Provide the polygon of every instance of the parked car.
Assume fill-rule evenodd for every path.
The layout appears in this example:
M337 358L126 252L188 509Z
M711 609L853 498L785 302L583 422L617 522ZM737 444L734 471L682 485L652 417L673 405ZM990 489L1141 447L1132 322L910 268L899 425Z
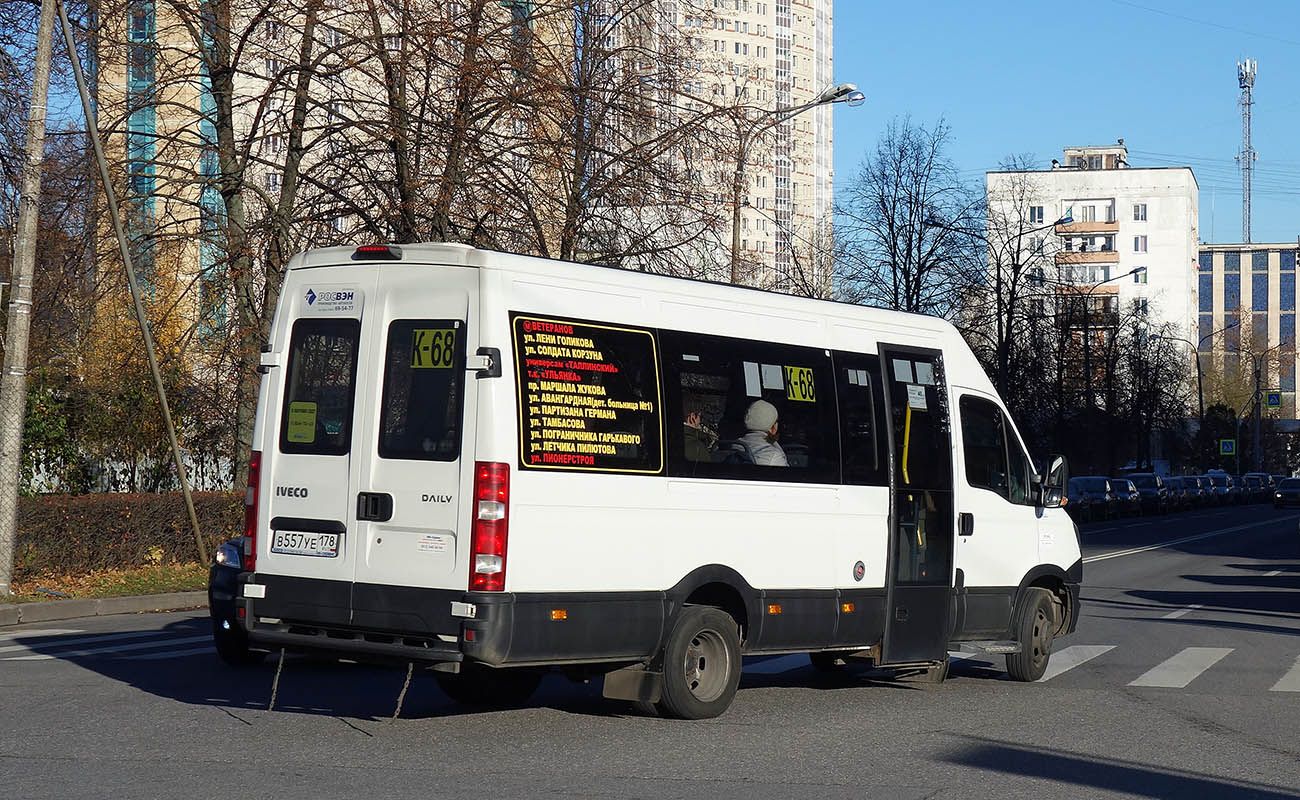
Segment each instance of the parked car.
M1165 514L1170 510L1170 493L1163 478L1153 473L1137 473L1128 476L1128 480L1135 486L1139 494L1141 506L1144 512Z
M1270 473L1262 472L1253 472L1244 474L1243 478L1255 477L1259 479L1263 488L1263 496L1256 502L1267 502L1271 497L1272 492L1276 488L1277 482Z
M1253 503L1266 502L1269 498L1269 489L1261 477L1255 473L1242 476L1242 493L1244 498L1244 502Z
M1230 477L1225 473L1213 473L1203 476L1207 482L1212 505L1221 506L1227 505L1234 499L1230 486Z
M1128 514L1139 516L1143 514L1143 505L1141 495L1132 481L1126 478L1111 478L1112 491L1116 499L1117 514L1121 515Z
M1116 514L1115 501L1109 479L1099 476L1083 476L1070 478L1067 490L1068 501L1066 508L1073 513L1078 521L1090 521L1098 519L1112 519Z
M1288 506L1300 506L1300 478L1284 478L1276 487L1273 494L1273 506L1279 509Z
M1178 476L1180 487L1182 506L1186 509L1197 508L1205 505L1206 500L1199 476L1193 475Z

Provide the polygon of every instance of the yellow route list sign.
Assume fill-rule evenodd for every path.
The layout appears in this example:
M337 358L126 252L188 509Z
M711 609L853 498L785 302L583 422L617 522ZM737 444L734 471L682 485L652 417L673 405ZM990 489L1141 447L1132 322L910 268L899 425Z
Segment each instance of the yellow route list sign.
M411 369L427 369L432 368L443 369L452 367L455 350L455 329L414 329L413 334Z

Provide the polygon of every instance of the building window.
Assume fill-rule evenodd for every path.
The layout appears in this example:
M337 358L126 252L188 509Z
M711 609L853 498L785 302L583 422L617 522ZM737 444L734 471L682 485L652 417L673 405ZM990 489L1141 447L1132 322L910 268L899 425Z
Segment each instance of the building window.
M1257 313L1252 315L1250 336L1251 342L1251 349L1256 352L1261 352L1268 349L1268 313Z
M1279 335L1280 345L1285 349L1293 349L1295 344L1295 314L1281 314L1279 317Z
M1203 313L1199 315L1198 326L1199 352L1208 353L1212 351L1213 347L1213 338L1211 335L1214 331L1214 319L1212 314Z
M1235 312L1239 310L1240 306L1240 275L1225 275L1223 283L1224 301L1224 308L1226 312Z
M1148 250L1148 237L1144 235L1134 237L1134 252L1141 253L1146 253Z
M1236 251L1223 252L1224 272L1240 272L1240 252Z
M1136 284L1148 284L1148 269L1144 267L1140 267L1133 275L1133 282Z
M1094 222L1096 218L1096 209L1095 205L1086 205L1081 208L1082 216L1082 221L1087 222Z
M1029 222L1032 224L1042 224L1044 220L1044 206L1029 206Z
M1133 221L1147 221L1147 204L1143 203L1133 205Z
M1296 251L1282 251L1280 254L1280 269L1284 271L1294 271L1296 264Z
M1205 313L1209 313L1213 311L1213 276L1210 274L1202 274L1198 276L1198 311Z
M1132 302L1132 312L1137 315L1146 315L1149 310L1149 303L1147 298L1135 298Z
M1252 298L1252 310L1258 312L1267 312L1269 307L1268 302L1268 286L1266 273L1257 273L1252 276L1251 286Z
M1281 274L1279 277L1279 310L1286 312L1295 312L1295 295L1296 277L1294 273L1289 274Z
M1199 270L1203 272L1211 272L1213 268L1213 252L1205 251L1198 254L1198 262Z
M1113 203L1105 206L1105 221L1108 223L1112 223L1116 222L1115 213L1115 208Z
M1252 271L1260 271L1267 272L1268 268L1268 251L1260 250L1256 250L1251 252Z

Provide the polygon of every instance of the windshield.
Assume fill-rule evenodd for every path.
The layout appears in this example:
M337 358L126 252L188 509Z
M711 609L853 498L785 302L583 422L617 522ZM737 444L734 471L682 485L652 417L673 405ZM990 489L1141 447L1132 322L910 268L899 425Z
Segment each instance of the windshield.
M1213 486L1218 487L1228 487L1228 480L1226 476L1217 475L1215 476L1210 476L1210 480Z
M1157 485L1155 476L1134 476L1131 481L1139 488L1157 488Z

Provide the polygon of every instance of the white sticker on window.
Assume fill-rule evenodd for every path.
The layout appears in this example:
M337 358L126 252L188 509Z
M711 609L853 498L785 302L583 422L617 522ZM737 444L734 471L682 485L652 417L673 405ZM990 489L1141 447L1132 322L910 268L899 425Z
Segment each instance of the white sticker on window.
M924 386L912 384L907 385L908 405L911 408L922 411L927 410L927 402Z
M743 362L746 391L747 396L752 397L761 397L760 371L758 363L752 362Z
M689 354L682 354L682 360L692 362L699 362L701 358L697 355Z
M900 359L892 359L894 377L896 381L910 384L913 383L912 362Z
M917 361L915 364L917 383L924 385L935 385L932 364Z
M780 391L784 391L785 385L784 386L783 370L781 365L761 364L762 388Z

